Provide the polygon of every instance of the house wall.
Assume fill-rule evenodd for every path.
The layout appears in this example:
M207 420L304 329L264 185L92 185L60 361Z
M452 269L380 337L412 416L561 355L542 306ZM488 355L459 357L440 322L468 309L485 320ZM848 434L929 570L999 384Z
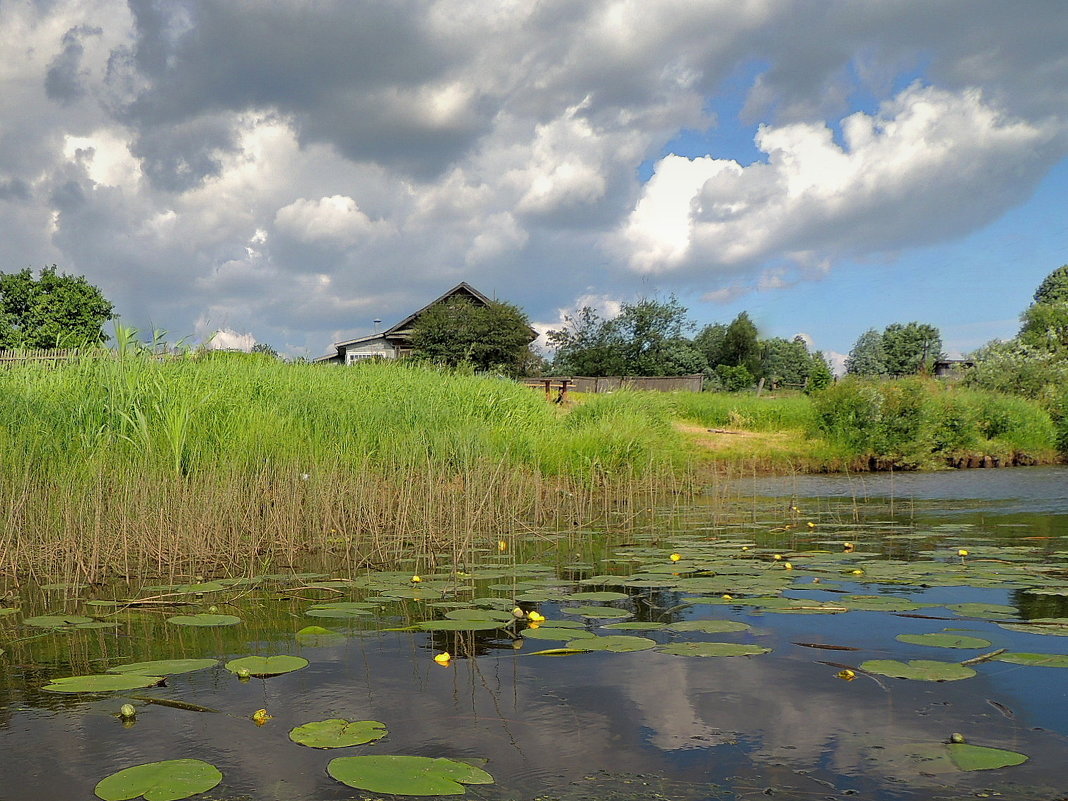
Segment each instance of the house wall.
M383 337L366 341L345 348L344 360L345 364L349 364L371 358L396 358L397 354L395 348Z

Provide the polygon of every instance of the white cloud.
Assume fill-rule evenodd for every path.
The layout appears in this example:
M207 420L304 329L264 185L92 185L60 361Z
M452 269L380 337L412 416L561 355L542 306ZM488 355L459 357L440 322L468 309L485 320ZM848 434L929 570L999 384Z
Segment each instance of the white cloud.
M341 245L352 245L366 237L375 235L376 227L385 227L372 221L357 205L351 197L339 195L321 198L317 201L301 198L278 210L274 221L279 230L301 241L313 243L335 243Z
M258 340L250 333L241 334L230 329L219 329L212 334L210 339L205 343L207 348L215 350L235 350L249 352Z
M1029 121L1010 117L984 101L981 92L971 89L956 93L915 84L884 104L876 115L856 112L841 121L842 141L822 122L760 127L755 142L768 160L743 167L736 162L706 157L691 159L670 155L659 161L639 200L614 242L617 251L626 253L631 268L644 274L686 269L736 270L756 266L763 260L785 255L804 265L844 255L860 256L937 240L989 220L1019 199L1020 181L1028 176L1034 181L1044 172L1044 150L1063 146L1066 128L1053 120Z

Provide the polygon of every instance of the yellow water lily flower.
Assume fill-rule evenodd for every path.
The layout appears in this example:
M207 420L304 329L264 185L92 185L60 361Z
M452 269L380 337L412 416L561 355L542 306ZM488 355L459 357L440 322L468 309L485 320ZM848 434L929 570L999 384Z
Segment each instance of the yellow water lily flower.
M547 619L542 615L536 611L532 611L527 614L527 619L534 623L539 623Z
M497 545L498 551L502 552L506 551L508 547L507 542L503 540L498 540Z
M273 718L266 709L258 709L252 714L252 719L255 724L259 726L266 724L269 720Z
M435 662L441 665L448 665L451 660L451 655L446 651L433 656Z
M965 557L969 555L969 551L965 549L958 549L957 554L957 555L961 557Z
M855 549L855 544L852 542L844 542L843 545L845 552L853 552Z
M673 553L669 556L670 560L676 562L681 560L682 559L682 555L678 553Z
M864 570L860 569L856 569L852 571L851 570L852 575L862 575L864 574Z
M727 600L732 600L733 596L729 594L723 594L720 598Z
M792 564L789 562L785 562L784 564L784 568L788 570L792 570L793 568Z
M810 528L815 528L817 524L813 522L808 520L807 525Z
M741 548L742 551L747 551L749 550L749 546L745 545L744 544Z
M526 616L526 613L518 606L512 609L512 615L516 618L520 619Z
M413 575L410 580L413 583L418 583L422 581L421 577L418 575Z
M776 561L781 561L784 557L780 554L774 554L772 558Z
M848 669L844 669L835 674L836 678L838 678L847 681L853 681L856 677L856 673L852 670Z

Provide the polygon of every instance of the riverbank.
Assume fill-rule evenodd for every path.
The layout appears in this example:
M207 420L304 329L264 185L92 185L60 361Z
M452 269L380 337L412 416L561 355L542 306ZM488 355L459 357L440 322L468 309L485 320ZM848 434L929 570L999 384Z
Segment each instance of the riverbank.
M685 501L723 473L854 471L884 464L898 470L944 467L950 458L1057 461L1057 429L1048 413L1028 401L918 381L866 385L844 382L817 396L625 392L587 397L564 408L545 402L542 394L506 380L441 372L408 364L369 364L346 370L224 353L216 357L163 361L97 359L59 367L21 366L0 370L0 573L98 580L149 573L166 577L271 570L321 554L350 565L386 565L409 556L457 564L534 532L636 527L653 510Z

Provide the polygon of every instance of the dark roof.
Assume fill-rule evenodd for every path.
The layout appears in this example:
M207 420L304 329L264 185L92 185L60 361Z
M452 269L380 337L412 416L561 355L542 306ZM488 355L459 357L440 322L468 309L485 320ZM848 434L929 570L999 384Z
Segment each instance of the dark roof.
M437 298L382 333L388 335L407 328L424 312L431 307L456 295L466 295L477 301L480 305L489 306L493 301L475 288L465 282L461 282Z

